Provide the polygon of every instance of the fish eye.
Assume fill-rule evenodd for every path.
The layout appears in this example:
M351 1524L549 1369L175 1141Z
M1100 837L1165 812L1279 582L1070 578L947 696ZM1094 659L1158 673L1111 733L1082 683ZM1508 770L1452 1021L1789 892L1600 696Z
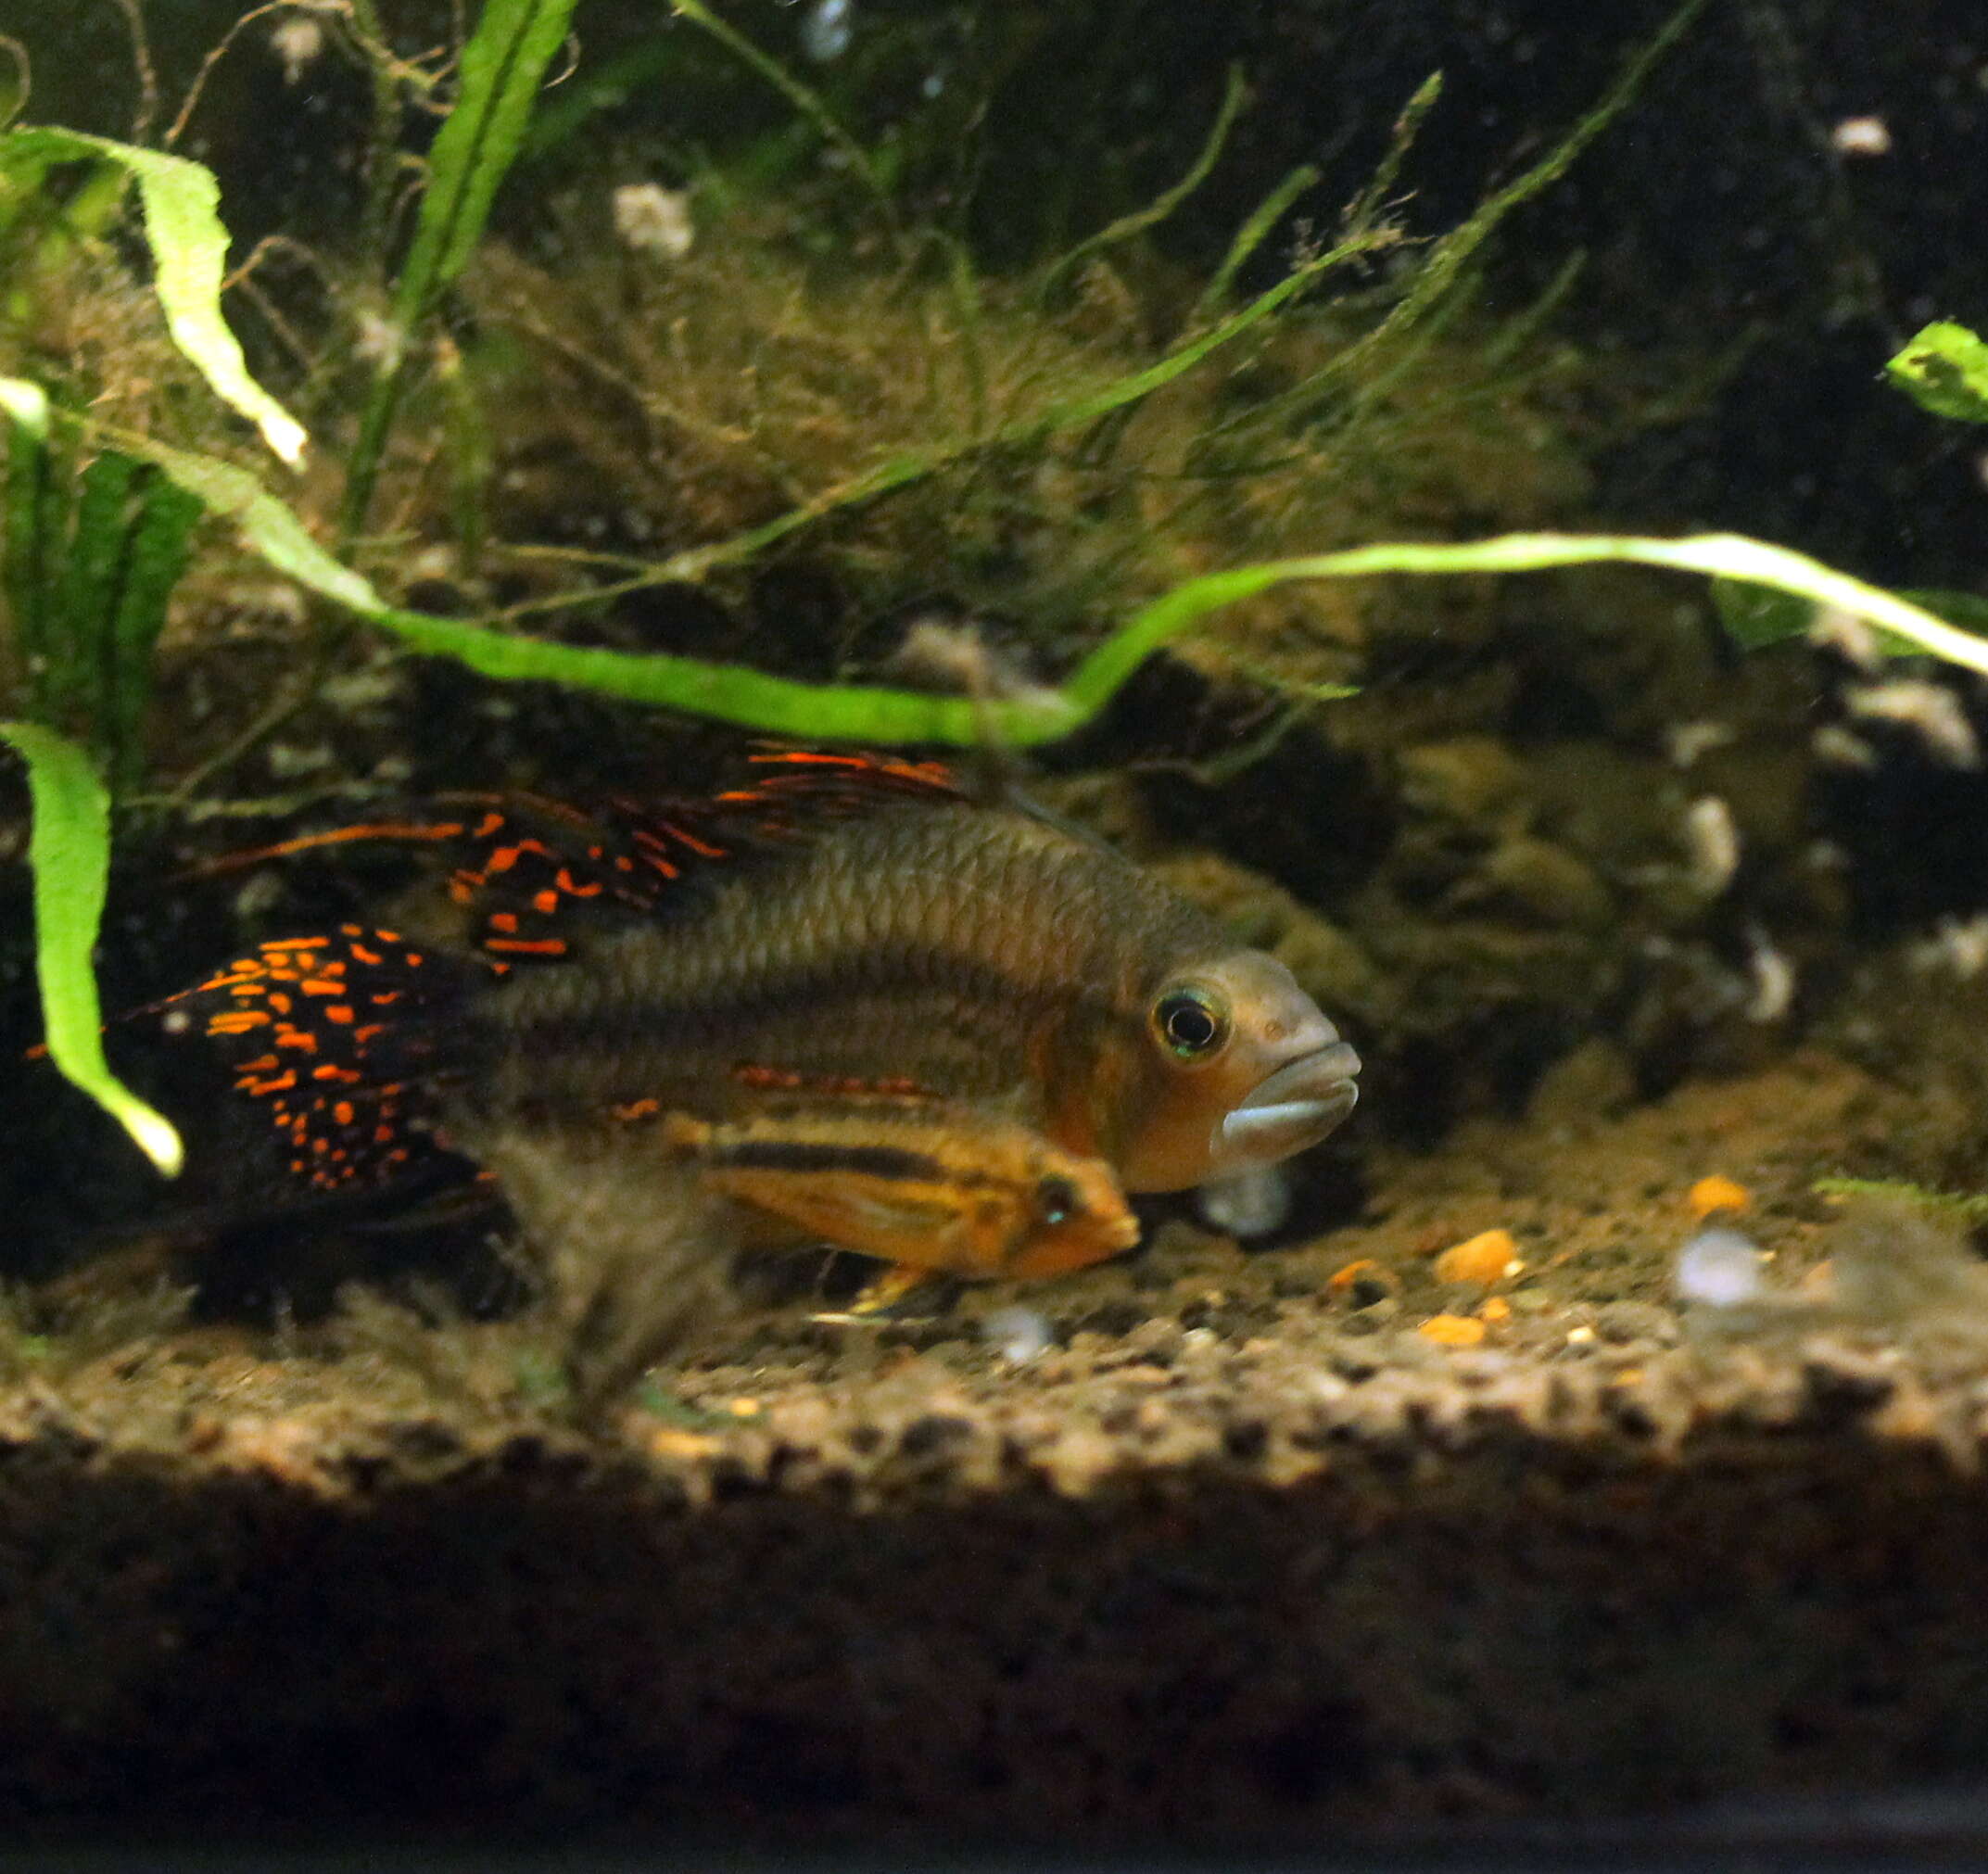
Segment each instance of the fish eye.
M1036 1188L1037 1206L1044 1222L1053 1227L1068 1222L1077 1212L1080 1202L1079 1193L1070 1180L1058 1176L1049 1176L1041 1180Z
M1227 1037L1229 1027L1227 1012L1220 1001L1208 990L1184 987L1163 994L1154 1007L1153 1019L1157 1031L1170 1051L1182 1059L1197 1058L1220 1045Z

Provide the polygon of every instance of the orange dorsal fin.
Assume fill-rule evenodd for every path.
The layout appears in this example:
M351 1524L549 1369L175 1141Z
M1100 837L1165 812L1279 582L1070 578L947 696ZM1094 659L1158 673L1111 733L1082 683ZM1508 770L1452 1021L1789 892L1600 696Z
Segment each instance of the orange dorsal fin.
M561 961L571 956L578 931L605 918L665 913L679 883L745 855L804 838L820 827L906 801L947 802L966 797L948 769L892 755L779 750L754 753L745 784L703 798L687 797L650 804L619 797L590 812L534 793L440 795L420 808L223 855L197 868L211 873L356 843L402 844L432 851L450 865L447 890L470 918L469 938L498 966Z
M716 794L711 804L717 811L775 837L804 833L811 823L845 818L903 802L957 802L969 797L955 772L944 765L875 753L766 750L750 756L751 777L746 785Z

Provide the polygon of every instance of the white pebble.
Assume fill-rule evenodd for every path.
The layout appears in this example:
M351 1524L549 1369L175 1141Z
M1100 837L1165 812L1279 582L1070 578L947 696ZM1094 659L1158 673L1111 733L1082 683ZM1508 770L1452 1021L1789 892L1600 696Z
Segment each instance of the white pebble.
M1908 963L1917 970L1945 969L1962 980L1970 980L1988 966L1988 914L1979 914L1967 918L1950 917L1939 919L1932 937L1911 944L1906 953Z
M1933 682L1916 678L1902 678L1851 687L1845 693L1845 702L1853 716L1897 723L1916 735L1929 754L1941 765L1958 769L1975 769L1982 766L1980 746L1962 703L1954 692Z
M687 194L652 183L624 184L614 191L611 200L612 216L616 236L627 249L666 260L678 260L688 254L694 244L695 232Z
M1884 119L1874 114L1843 118L1831 128L1830 141L1832 151L1843 157L1881 157L1893 150L1892 134Z
M980 1334L1004 1361L1018 1366L1037 1359L1054 1344L1054 1331L1048 1319L1037 1310L1019 1305L1012 1305L993 1311L980 1322Z
M800 37L803 50L812 61L831 62L848 49L853 34L853 0L817 0L802 22Z
M1692 720L1671 725L1665 732L1666 753L1673 764L1681 768L1690 767L1704 753L1730 744L1736 740L1736 733L1730 726L1720 722L1706 720Z
M1679 1249L1673 1271L1673 1283L1680 1299L1719 1307L1736 1307L1758 1300L1765 1293L1762 1251L1741 1231L1717 1225L1698 1232Z
M1281 1164L1251 1168L1210 1181L1198 1188L1196 1200L1198 1216L1211 1227L1244 1239L1271 1234L1284 1224L1291 1209L1290 1178Z
M1692 801L1686 814L1684 824L1685 842L1690 856L1690 877L1694 889L1708 898L1721 895L1736 876L1741 858L1741 836L1727 802L1717 796L1704 796Z
M1752 992L1742 1012L1748 1021L1764 1024L1779 1021L1791 1011L1797 987L1797 973L1794 963L1774 946L1764 931L1755 927L1749 930L1749 974Z
M268 43L271 50L283 65L285 83L294 87L309 66L314 63L325 49L326 36L321 22L307 14L292 14L277 23L271 31Z

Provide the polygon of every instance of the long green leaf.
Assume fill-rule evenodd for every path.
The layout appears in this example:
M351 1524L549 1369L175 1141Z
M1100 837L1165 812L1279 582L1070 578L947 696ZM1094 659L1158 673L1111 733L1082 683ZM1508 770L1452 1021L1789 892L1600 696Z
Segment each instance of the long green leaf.
M150 461L216 515L234 524L246 544L270 565L327 600L396 635L418 652L452 656L492 678L553 681L795 737L972 744L980 717L970 700L911 691L798 682L732 665L663 653L640 655L563 645L392 606L362 576L341 563L312 537L298 515L245 469L120 432L115 446ZM996 704L998 722L1023 741L1042 741L1064 726L1064 709L1052 698L1047 703Z
M67 535L70 480L59 463L47 398L38 386L20 380L0 380L0 407L8 416L8 462L5 506L5 537L0 541L0 588L5 593L18 649L27 667L31 690L39 708L44 697L50 637L55 626L61 546Z
M1298 580L1396 575L1426 576L1538 571L1586 563L1630 563L1749 582L1839 610L1957 664L1988 674L1988 640L1956 628L1903 596L1865 583L1799 552L1743 536L1720 534L1676 538L1538 533L1505 535L1468 543L1383 543L1325 554L1243 566L1189 580L1146 606L1081 664L1062 690L1080 721L1089 719L1154 651L1209 613L1281 584Z
M123 791L139 777L143 753L140 732L151 692L154 654L166 620L171 594L184 571L191 553L193 529L204 508L197 498L149 467L130 536L120 598L108 624L104 690L96 705L98 741L108 760L113 786Z
M394 320L404 341L412 338L469 261L483 233L499 187L519 151L547 68L565 39L576 0L488 0L462 52L458 96L431 149L427 179L414 235L395 289ZM362 410L348 467L340 532L348 541L362 528L408 370L404 353L377 374Z
M72 743L39 725L0 722L0 740L9 743L27 763L32 810L31 861L33 870L38 974L48 1053L61 1073L115 1117L164 1175L176 1176L184 1162L184 1148L172 1123L115 1080L103 1055L92 954L106 896L109 846L108 800L86 754Z
M206 377L217 395L257 425L270 448L293 467L300 462L309 439L305 429L254 381L220 306L229 237L219 215L219 185L210 170L185 158L61 128L37 127L0 134L0 167L92 158L107 159L123 168L137 184L154 269L154 287L175 344Z
M1730 534L1671 538L1518 533L1469 543L1387 543L1235 568L1184 582L1143 608L1088 656L1059 692L989 703L869 686L810 684L669 653L639 654L563 645L389 605L362 576L341 564L314 539L295 513L242 468L123 435L117 445L144 456L240 530L247 543L272 566L428 654L450 655L495 678L551 680L786 735L817 739L976 744L989 730L1018 746L1056 740L1095 715L1146 658L1206 614L1281 584L1305 579L1525 572L1603 562L1634 563L1748 581L1837 608L1959 664L1988 673L1988 641L1955 627L1917 604L1785 548Z
M97 454L81 476L72 534L66 548L54 619L46 642L47 677L44 691L45 705L66 728L71 715L87 720L99 705L112 654L112 629L129 563L131 492L141 464L128 453L107 450Z
M414 237L396 291L396 313L405 327L431 312L440 293L460 276L480 239L499 186L519 150L546 70L564 41L576 0L488 0L475 30L463 48L458 98L431 148L427 186Z

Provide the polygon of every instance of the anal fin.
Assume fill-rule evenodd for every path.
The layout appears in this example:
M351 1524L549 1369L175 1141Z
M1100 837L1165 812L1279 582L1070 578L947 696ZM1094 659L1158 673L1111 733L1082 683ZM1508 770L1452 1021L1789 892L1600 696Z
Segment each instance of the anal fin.
M880 1327L932 1319L943 1314L961 1291L960 1279L906 1264L888 1264L867 1281L842 1309L818 1311L809 1318L818 1323L829 1325Z

